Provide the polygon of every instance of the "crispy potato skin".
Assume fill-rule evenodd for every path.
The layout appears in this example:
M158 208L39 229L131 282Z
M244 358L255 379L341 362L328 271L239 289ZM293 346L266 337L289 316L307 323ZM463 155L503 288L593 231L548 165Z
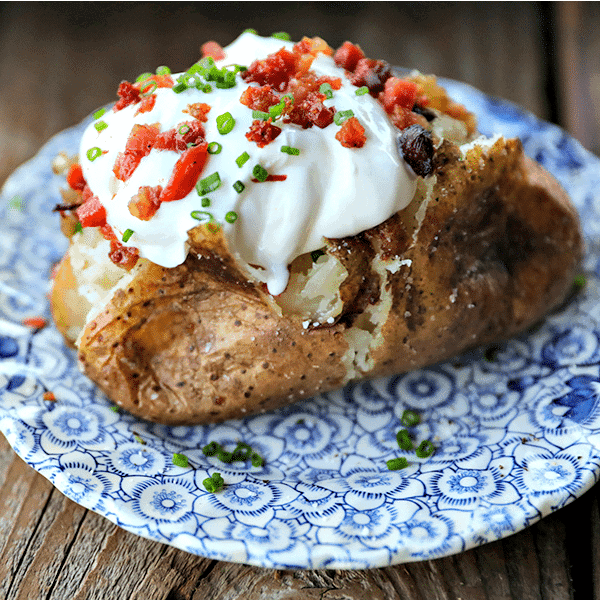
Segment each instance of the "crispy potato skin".
M342 359L350 347L346 334L368 306L374 306L391 295L391 308L377 325L366 377L402 372L446 359L472 346L503 339L531 325L565 298L581 260L582 244L577 215L561 187L547 172L524 156L519 142L511 139L485 151L478 147L463 160L457 160L456 147L439 148L437 177L425 216L415 238L398 215L353 239L330 241L329 252L344 258L349 275L341 290L345 308L341 318L331 327L304 328L301 323L279 315L260 287L249 281L238 268L220 236L191 235L191 252L184 264L170 270L146 263L127 287L119 289L101 312L87 324L79 340L79 360L83 369L118 405L145 419L168 424L190 424L220 421L274 408L346 384L349 376ZM398 256L409 262L394 273L374 270L374 261ZM58 274L53 299L60 298L71 281ZM70 269L67 259L59 269Z

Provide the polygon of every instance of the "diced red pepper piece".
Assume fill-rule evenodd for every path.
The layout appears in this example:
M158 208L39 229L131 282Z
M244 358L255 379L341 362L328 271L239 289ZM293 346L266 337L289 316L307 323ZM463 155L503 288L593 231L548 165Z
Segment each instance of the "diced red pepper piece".
M86 185L86 181L83 175L82 168L79 164L73 164L70 168L67 175L66 179L67 183L73 190L82 191Z
M208 41L201 46L201 52L203 57L210 56L216 60L220 60L225 59L226 55L221 45L214 41Z
M106 212L104 207L96 196L92 196L76 209L76 213L78 218L81 223L82 227L100 227L106 224Z
M336 133L335 137L345 148L358 148L363 147L366 141L365 130L356 117L351 117L344 122L338 132Z
M45 318L38 316L34 317L27 317L23 319L22 323L26 326L35 329L42 329L47 326L47 321Z
M388 113L392 113L395 106L399 106L412 110L416 102L420 89L417 83L394 77L390 77L385 83L384 90L380 98L380 100Z
M345 41L342 45L334 54L334 61L337 66L343 68L348 71L354 71L359 60L365 58L365 55L359 46L355 45L348 41Z
M139 164L142 158L148 155L153 147L160 130L157 125L145 125L135 124L132 129L129 135L124 153L119 153L115 161L113 172L118 179L122 181L127 181L131 176Z
M158 210L160 206L160 196L162 192L162 186L157 186L153 187L147 186L141 186L138 191L137 195L133 196L128 204L129 212L141 220L147 221L151 219Z
M190 147L183 153L176 163L170 179L160 195L160 202L168 202L181 199L188 195L194 187L205 165L208 155L208 144L205 142L195 146Z
M268 121L254 120L249 130L245 135L248 140L255 142L259 148L263 148L274 140L280 134L282 129L272 124L271 119L268 119Z

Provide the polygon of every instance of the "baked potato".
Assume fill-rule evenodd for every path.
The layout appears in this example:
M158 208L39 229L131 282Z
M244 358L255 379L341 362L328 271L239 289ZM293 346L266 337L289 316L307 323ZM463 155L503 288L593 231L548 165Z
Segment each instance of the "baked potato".
M53 320L68 342L77 346L80 367L118 406L142 418L171 425L215 422L265 411L342 386L353 380L407 371L447 359L475 345L488 344L526 329L566 298L581 261L582 242L577 214L557 180L524 155L519 140L477 138L473 116L450 100L432 78L414 74L409 79L427 99L427 111L387 111L392 119L403 119L399 145L413 171L414 192L408 205L375 225L348 236L322 237L319 245L290 258L287 284L281 293L273 294L257 266L241 259L226 228L211 221L189 229L186 260L175 266L162 266L142 256L131 262L114 260L115 239L93 225L75 233L83 191L69 189L60 210L71 246L56 270L51 297ZM383 93L369 88L371 97ZM435 126L444 121L444 132Z

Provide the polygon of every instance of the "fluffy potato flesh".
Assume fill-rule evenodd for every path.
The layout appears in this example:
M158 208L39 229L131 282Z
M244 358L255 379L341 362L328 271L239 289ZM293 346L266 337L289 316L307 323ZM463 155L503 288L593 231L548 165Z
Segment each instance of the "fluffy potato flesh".
M519 141L498 139L494 144L472 144L463 156L457 146L443 142L437 152L437 174L421 182L413 206L354 238L326 240L325 255L312 264L306 255L293 267L288 292L274 299L247 273L242 271L229 252L222 236L199 228L190 232L190 253L184 264L169 270L143 260L93 307L78 338L79 361L84 371L120 406L144 419L171 424L188 424L218 421L267 410L341 386L353 379L406 371L448 358L472 346L508 337L532 324L566 296L581 258L581 239L577 216L564 191L548 173L524 156ZM55 299L78 296L80 283L69 269L76 241L60 267L54 290ZM72 335L77 325L70 328L56 299L52 308ZM324 281L321 288L313 286L319 276Z

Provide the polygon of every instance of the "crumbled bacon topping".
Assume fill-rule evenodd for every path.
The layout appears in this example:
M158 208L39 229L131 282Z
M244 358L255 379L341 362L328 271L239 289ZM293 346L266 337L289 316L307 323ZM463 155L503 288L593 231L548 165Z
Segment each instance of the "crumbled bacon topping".
M363 147L366 141L365 130L356 117L351 117L344 122L338 132L336 133L335 137L345 148L359 148Z
M283 131L278 127L272 124L272 120L268 119L267 121L257 120L253 121L249 131L245 135L248 140L256 143L259 148L263 148L275 139Z
M207 115L211 110L211 106L205 103L193 103L188 105L186 109L182 111L189 114L196 119L201 122L206 122L208 118Z
M147 221L151 219L158 210L160 206L160 196L162 192L162 186L159 185L154 187L146 186L142 186L140 187L137 195L133 196L128 205L129 211L132 215L142 220Z

